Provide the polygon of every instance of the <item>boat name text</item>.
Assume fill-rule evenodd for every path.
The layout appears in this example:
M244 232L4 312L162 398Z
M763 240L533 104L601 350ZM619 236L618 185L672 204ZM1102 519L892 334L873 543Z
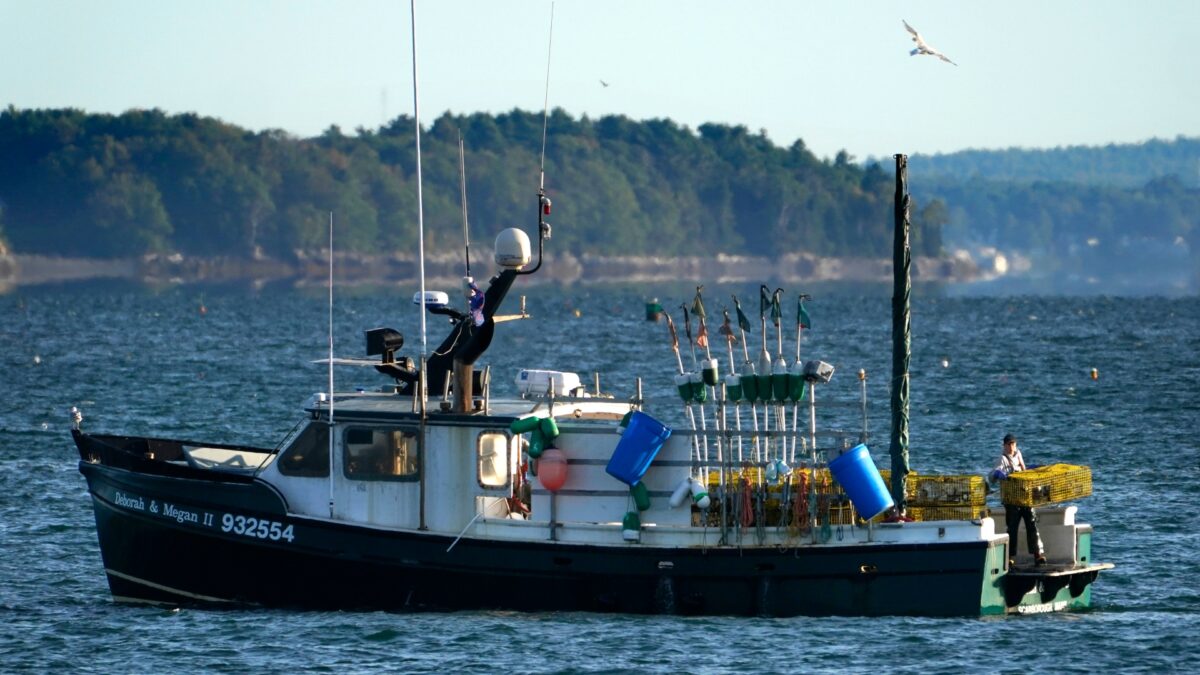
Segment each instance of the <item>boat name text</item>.
M142 511L146 510L145 502L143 497L135 495L131 496L125 494L118 490L115 493L114 503L118 506Z
M1056 612L1066 610L1068 603L1065 601L1058 600L1050 602L1027 605L1021 605L1017 607L1018 614L1036 614Z
M194 512L180 509L169 503L164 503L162 513L163 517L173 518L179 523L189 522L192 523L200 523L199 515Z

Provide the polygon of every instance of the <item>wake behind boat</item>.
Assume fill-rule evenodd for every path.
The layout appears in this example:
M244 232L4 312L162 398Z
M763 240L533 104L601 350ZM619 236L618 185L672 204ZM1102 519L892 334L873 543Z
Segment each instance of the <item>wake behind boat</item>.
M387 382L379 391L317 394L304 406L302 423L276 449L94 433L73 430L95 512L103 563L113 597L119 602L355 609L498 609L754 615L983 615L1088 608L1093 580L1110 565L1091 561L1092 526L1077 521L1075 505L1038 509L1048 565L1036 566L997 527L998 515L982 504L982 478L909 476L907 461L907 385L902 392L903 446L893 456L889 491L864 446L866 433L817 428L817 392L831 384L832 366L813 359L784 372L746 369L735 380L720 380L710 358L698 374L677 380L693 428L670 429L654 417L669 404L644 400L639 389L623 400L587 390L573 374L524 369L516 376L516 392L496 398L490 369L475 366L495 336L497 314L514 283L539 269L550 201L538 191L538 262L533 268L530 240L519 230L506 230L496 241L497 272L464 313L431 294L417 295L425 310L451 318L453 329L427 360L404 357L402 334L387 328L366 331L367 351ZM907 255L907 199L902 156L897 159L897 255ZM919 520L883 520L889 508L902 514L908 503ZM1061 501L1045 487L1038 503ZM807 428L797 422L801 405L809 411Z

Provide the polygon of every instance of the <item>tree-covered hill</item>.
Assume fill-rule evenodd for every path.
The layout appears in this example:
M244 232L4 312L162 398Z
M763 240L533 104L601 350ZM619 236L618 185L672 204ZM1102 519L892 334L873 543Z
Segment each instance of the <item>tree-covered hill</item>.
M113 258L176 252L192 257L297 260L326 247L329 213L335 214L339 250L368 254L412 253L416 245L417 217L413 120L405 115L380 128L344 133L334 126L316 138L297 138L279 131L251 132L212 118L143 109L112 116L73 110L19 110L0 110L0 244L17 253ZM883 257L889 253L893 183L890 161L859 166L844 151L828 161L816 158L800 140L785 148L744 127L708 124L692 129L667 120L634 121L624 117L578 118L556 109L549 117L544 184L554 203L554 251L599 255L710 256L720 253L775 258L791 253L844 257ZM1200 189L1185 171L1200 167L1200 141L1181 138L1132 146L981 152L909 158L916 253L923 256L988 246L1036 260L1039 272L1139 280L1166 270L1200 280ZM458 154L460 133L465 144L472 241L487 242L506 226L533 230L542 138L542 114L516 110L502 114L441 115L422 132L426 245L432 253L453 253L462 246Z
M212 118L142 109L114 116L71 110L20 110L10 107L0 114L0 232L17 252L118 258L150 252L179 252L189 256L290 257L323 248L330 211L337 221L339 249L368 253L411 251L415 245L417 218L413 119L401 116L382 128L346 134L334 126L317 138L301 139L277 131L251 132ZM545 158L545 188L554 201L555 249L600 254L708 255L720 252L765 255L793 252L846 256L884 256L890 243L892 181L879 166L857 167L844 155L821 162L799 142L785 149L740 126L704 125L693 131L666 119L637 122L618 116L577 119L557 109L550 115ZM472 238L490 239L500 228L516 226L532 229L542 135L542 115L515 110L504 114L442 115L421 135L427 246L446 249L461 245L458 134L465 142ZM938 252L944 205L931 202L914 210L918 253Z

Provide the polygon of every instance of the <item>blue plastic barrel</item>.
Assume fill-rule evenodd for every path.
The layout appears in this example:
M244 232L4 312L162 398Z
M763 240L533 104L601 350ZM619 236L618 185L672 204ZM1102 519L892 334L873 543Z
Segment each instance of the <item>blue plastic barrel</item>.
M871 457L866 445L859 444L830 462L829 467L834 477L842 486L861 517L868 520L882 513L893 506L894 502L878 470Z
M632 486L641 479L673 430L641 411L634 411L629 418L628 425L622 435L606 468L607 473L628 485Z

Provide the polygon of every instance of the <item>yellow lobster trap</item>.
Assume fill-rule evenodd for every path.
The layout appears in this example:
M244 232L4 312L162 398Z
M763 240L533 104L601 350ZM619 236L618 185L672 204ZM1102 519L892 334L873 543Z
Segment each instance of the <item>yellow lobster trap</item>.
M982 506L986 501L986 490L984 477L980 475L921 475L910 476L909 481L911 496L907 499L912 506L937 507Z
M979 475L949 475L919 474L914 471L908 474L905 489L905 500L908 506L935 507L981 506L985 504L987 492L984 477ZM886 484L890 485L890 470L880 470Z
M1032 507L1066 502L1091 495L1092 489L1091 471L1089 467L1064 464L1053 464L1033 469L1013 473L1000 482L1001 502L1006 505Z
M978 520L988 515L988 506L981 505L949 506L915 506L907 508L907 514L917 522L952 520Z

